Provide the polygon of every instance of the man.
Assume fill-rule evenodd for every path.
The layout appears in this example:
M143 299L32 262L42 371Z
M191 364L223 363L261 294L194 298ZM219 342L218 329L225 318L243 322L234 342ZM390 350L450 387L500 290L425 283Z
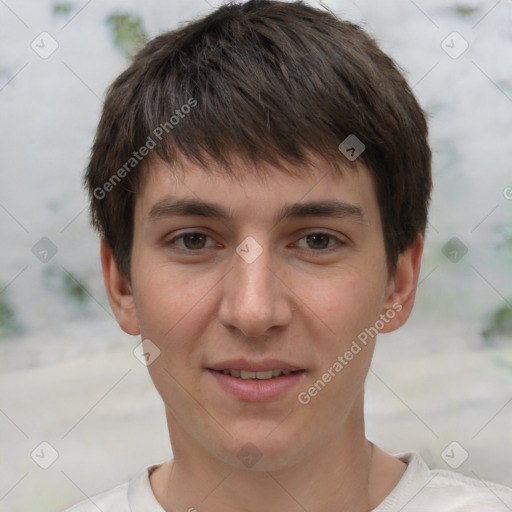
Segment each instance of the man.
M392 60L358 27L305 4L254 0L223 6L207 16L150 41L109 88L85 180L90 196L93 223L101 235L101 253L105 284L113 311L123 331L141 337L150 375L165 405L173 456L168 462L146 468L130 482L77 505L72 511L290 511L497 511L512 507L512 490L499 485L477 481L445 470L430 470L416 453L388 454L366 439L364 425L364 386L378 332L390 332L404 325L413 306L420 265L431 185L430 155L424 114Z

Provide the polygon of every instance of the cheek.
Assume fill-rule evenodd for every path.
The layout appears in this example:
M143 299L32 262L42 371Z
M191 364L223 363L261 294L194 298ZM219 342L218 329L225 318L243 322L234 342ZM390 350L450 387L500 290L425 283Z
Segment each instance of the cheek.
M309 416L325 417L330 430L334 432L339 429L347 417L353 404L364 388L364 383L371 361L375 343L375 337L371 329L379 317L383 303L381 299L384 293L384 285L381 276L364 272L360 273L355 271L349 273L348 271L329 281L329 292L321 294L321 299L310 306L326 326L330 327L328 331L324 328L319 330L315 351L318 359L313 373L303 389L299 401L307 410ZM316 289L312 284L310 290L321 290L318 281Z
M134 297L142 336L158 339L167 342L168 338L183 339L183 329L196 327L201 319L206 319L203 311L206 305L209 292L216 282L213 276L204 273L200 275L181 271L179 266L158 262L153 264L149 263L142 267L134 278Z
M367 268L344 268L322 283L312 280L308 286L309 293L319 298L311 304L311 307L330 329L330 335L328 339L332 340L334 345L340 348L348 341L356 336L367 327L374 324L381 312L385 297L386 283L381 272L373 272Z
M212 286L209 279L186 275L167 264L156 263L143 268L134 278L134 295L142 339L149 339L159 348L159 355L147 368L157 390L166 404L171 405L174 411L188 410L194 407L194 402L190 397L198 395L197 382L199 359L198 350L201 334L209 320L210 315L206 313L208 291Z
M173 397L173 403L183 394L179 383L186 386L188 391L194 394L198 393L196 386L202 362L202 341L212 321L213 315L213 292L220 277L214 272L190 272L185 273L176 266L165 263L158 262L141 268L139 273L134 278L134 296L142 339L150 339L160 350L158 358L148 368L150 375L162 397Z

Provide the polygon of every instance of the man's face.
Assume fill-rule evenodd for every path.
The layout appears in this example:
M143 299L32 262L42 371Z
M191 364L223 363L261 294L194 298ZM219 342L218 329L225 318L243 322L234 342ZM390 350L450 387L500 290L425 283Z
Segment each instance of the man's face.
M200 168L190 164L178 179L163 162L154 162L136 202L131 270L134 311L130 326L121 324L129 333L139 333L159 348L160 354L148 368L166 407L172 440L203 450L230 464L242 467L244 453L263 454L257 468L276 469L297 463L361 424L363 387L375 343L371 335L363 345L359 336L393 306L393 281L388 275L381 221L374 187L368 170L362 165L335 178L327 164L320 161L298 179L275 170L265 184L248 172L242 184L221 175L209 177ZM207 202L226 214L225 218L199 214L199 209L176 208L178 201ZM242 379L241 369L267 372L258 376L262 379ZM295 372L266 380L271 370L286 370ZM322 206L332 206L336 202L338 207L317 215ZM283 210L295 206L290 215L280 219ZM317 204L311 210L299 207L307 203ZM354 357L343 356L350 350Z

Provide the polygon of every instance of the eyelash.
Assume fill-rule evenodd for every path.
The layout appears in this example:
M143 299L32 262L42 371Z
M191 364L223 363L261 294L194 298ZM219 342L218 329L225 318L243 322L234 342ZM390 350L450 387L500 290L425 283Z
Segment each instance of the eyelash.
M346 245L346 242L335 236L329 233L321 231L314 231L307 233L298 240L301 240L312 235L322 235L326 236L330 239L334 239L337 243L333 246L323 249L303 249L304 251L317 254L320 253L327 253L331 252L336 249L336 245L339 248ZM189 231L187 232L183 232L173 238L167 242L165 242L165 246L171 246L176 245L177 240L183 239L187 236L192 235L201 235L211 239L211 237L205 233L198 231ZM179 250L190 253L199 253L208 248L203 248L195 250L184 247L180 247Z

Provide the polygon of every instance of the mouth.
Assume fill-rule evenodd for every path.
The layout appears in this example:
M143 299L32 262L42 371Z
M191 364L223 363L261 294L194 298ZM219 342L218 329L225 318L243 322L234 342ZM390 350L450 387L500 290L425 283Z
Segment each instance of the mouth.
M235 369L226 369L222 370L211 370L213 371L236 378L244 380L268 380L277 378L299 372L303 372L305 370L296 370L294 371L278 369L263 371L251 371Z
M262 402L273 401L288 398L293 389L298 388L303 380L306 373L305 369L281 361L271 360L251 363L241 360L222 363L205 369L212 376L215 393L220 392L222 396L231 397L244 402Z

